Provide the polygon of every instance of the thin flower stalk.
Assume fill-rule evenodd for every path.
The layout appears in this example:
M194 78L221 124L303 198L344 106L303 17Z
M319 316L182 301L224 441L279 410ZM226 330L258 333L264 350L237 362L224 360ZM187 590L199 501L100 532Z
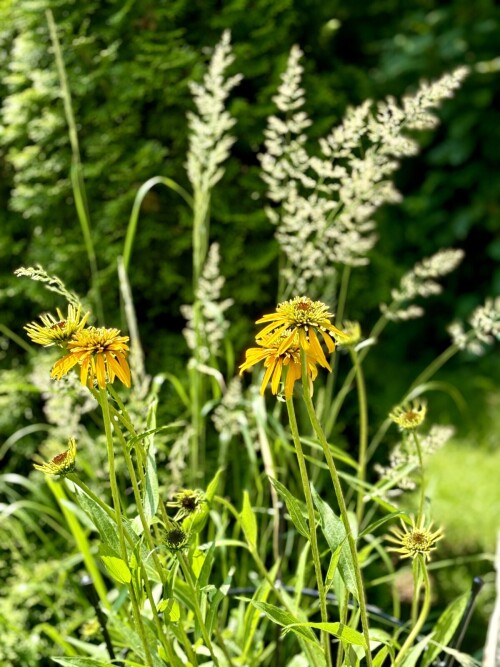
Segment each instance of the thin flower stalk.
M363 518L364 510L364 484L366 480L367 453L368 435L368 409L366 387L362 367L359 361L358 353L351 347L349 351L353 365L356 372L356 380L358 397L359 417L359 441L358 464L357 478L359 483L357 495L356 510L357 523L360 527Z
M180 665L179 661L175 657L171 644L165 634L163 626L159 618L148 577L145 568L144 563L140 560L142 577L147 596L153 613L153 619L158 631L158 635L167 654L172 665ZM67 477L71 482L77 486L87 495L115 522L117 521L115 512L98 496L74 473L69 473ZM130 535L125 532L125 537L131 549L134 550L135 546Z
M321 616L322 622L328 622L328 614L325 587L321 567L321 563L316 531L316 520L314 507L306 463L302 447L292 398L288 398L286 402L291 433L295 448L307 510L308 516L309 536L318 590ZM325 656L328 665L332 664L331 660L330 641L329 637L327 633L322 633L322 638Z
M105 431L107 448L109 471L110 484L120 546L121 558L128 566L128 556L125 541L125 533L122 519L120 497L116 476L114 450L113 436L112 432L113 426L111 420L108 401L108 396L105 388L100 387L99 392L99 402L102 413ZM154 664L149 645L146 635L138 603L133 586L129 583L127 586L129 592L135 624L138 630L144 648L146 660L149 666L153 667Z
M420 486L419 506L417 518L417 524L424 520L425 498L425 474L422 451L420 440L415 430L414 430L412 434L414 440L419 462Z
M365 595L360 566L355 542L348 518L347 509L339 477L332 454L322 428L316 415L310 394L307 389L307 374L306 357L303 349L301 353L302 363L302 372L303 396L307 412L312 426L321 445L330 473L340 511L341 518L343 522L354 567L362 629L366 644L366 661L367 667L372 667L372 659L370 647L369 629Z
M127 443L119 428L115 423L114 428L121 445L122 450L132 486L136 506L140 519L143 530L144 537L149 550L154 562L156 570L162 583L165 584L165 571L160 562L151 536L150 527L145 515L143 504L136 475L134 466ZM144 490L147 487L143 485Z
M180 565L186 582L191 592L190 599L192 603L195 616L202 636L205 644L209 651L215 667L219 667L220 664L214 652L213 646L203 618L202 610L199 603L197 589L196 591L195 577L192 571L188 560L182 550L176 553Z
M394 663L394 667L400 667L409 649L412 647L413 643L418 636L427 618L430 609L431 601L431 586L426 564L425 559L422 555L418 555L413 562L414 590L414 601L417 605L420 594L420 587L416 584L420 579L419 573L421 573L423 580L424 598L419 615L410 632L397 655Z

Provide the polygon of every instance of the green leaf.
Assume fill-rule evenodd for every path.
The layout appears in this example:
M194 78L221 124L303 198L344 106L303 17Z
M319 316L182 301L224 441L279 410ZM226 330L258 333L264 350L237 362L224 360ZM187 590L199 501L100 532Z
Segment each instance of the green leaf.
M154 517L158 508L159 500L159 490L156 465L154 453L154 446L150 445L147 450L145 471L146 485L145 494L143 500L143 504L144 512L149 524L152 517Z
M358 539L359 539L370 533L374 532L375 530L385 523L399 516L407 516L405 512L401 511L395 511L376 521L372 523L366 528L358 535Z
M335 636L344 642L360 646L366 649L366 644L363 634L353 629L341 622L323 622L315 623L309 622L297 624L301 627L311 627ZM295 630L296 624L286 626L286 630L290 629Z
M235 568L231 568L223 583L216 591L210 599L210 603L208 606L205 623L206 623L207 633L211 634L215 625L219 621L218 614L218 609L221 602L227 595L230 588L233 576L234 576Z
M320 497L313 486L311 485L313 499L320 516L322 530L333 554L334 554L339 546L341 546L341 550L338 562L338 568L342 578L346 587L353 596L358 600L358 593L355 575L355 571L344 525L341 519L335 515L332 509Z
M332 554L328 569L325 580L325 592L329 591L332 585L335 573L337 569L343 545L341 543L335 550Z
M222 474L223 470L221 467L216 473L213 478L208 485L206 491L205 495L208 502L210 503L213 499L217 490L221 474Z
M106 545L101 545L99 548L99 555L109 575L116 581L121 584L128 584L131 580L131 572L127 564L114 552Z
M418 663L420 657L426 646L429 641L429 636L425 637L415 645L409 651L404 658L402 664L401 662L401 667L416 667Z
M120 553L120 544L117 527L115 522L101 506L79 488L75 488L76 495L80 506L90 518L98 531L103 542L106 544L116 553ZM114 510L109 508L110 512L114 514Z
M249 662L248 657L254 645L254 639L259 623L259 616L257 607L252 603L246 607L244 619L241 629L242 635L240 640L244 645L243 652L241 658L241 663L245 664ZM266 602L271 590L271 585L268 579L263 579L253 595L252 602ZM280 564L276 562L269 574L270 581L274 580Z
M381 649L373 659L372 663L374 667L382 667L383 664L389 652L389 647L385 646L384 645Z
M257 524L255 516L250 503L248 492L245 489L243 497L243 506L239 517L242 528L248 543L252 548L256 548L257 534Z
M157 611L164 614L164 619L167 623L170 622L175 622L179 621L181 617L180 606L177 600L172 598L168 599L165 599L160 602L157 607Z
M429 667L441 652L443 647L448 645L453 637L462 617L468 601L468 594L466 593L457 598L449 604L438 620L433 629L433 642L428 645L426 649L421 663L422 667Z
M301 624L298 619L289 612L271 604L252 600L251 602L255 607L261 611L273 622L283 627L289 626L292 631L303 638L312 643L319 645L319 642L316 636L309 627L303 627L307 624Z
M277 480L269 477L270 481L278 493L284 501L291 519L300 534L309 540L309 531L307 522L303 515L299 501L290 493L286 487Z

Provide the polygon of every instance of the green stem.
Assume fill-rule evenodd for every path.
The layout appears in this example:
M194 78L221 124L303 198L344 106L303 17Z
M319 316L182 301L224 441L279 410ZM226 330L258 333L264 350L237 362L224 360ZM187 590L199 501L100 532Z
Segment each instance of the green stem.
M403 658L417 637L424 624L430 609L431 597L431 589L429 577L424 559L421 555L418 555L414 567L414 596L419 596L420 587L417 585L418 575L418 571L420 568L423 576L424 590L424 599L419 616L415 624L401 648L395 660L394 667L399 667L402 663Z
M117 425L115 425L115 430L121 445L127 468L132 485L135 501L143 530L143 534L149 550L152 555L156 570L163 586L165 580L164 569L159 561L150 531L149 524L144 512L143 504L132 459L127 444L123 435Z
M419 462L420 484L420 494L418 515L416 524L421 527L424 515L425 497L425 474L423 460L422 450L421 446L420 441L415 430L413 432L413 436L417 452Z
M304 402L312 426L321 445L330 473L346 534L354 568L362 628L366 644L366 661L367 667L372 667L372 661L365 595L356 545L348 517L346 505L339 477L331 451L315 412L309 390L307 359L305 351L301 348L302 381Z
M309 527L309 536L318 589L321 615L322 622L328 622L328 615L326 598L319 551L318 547L316 529L316 519L306 464L300 440L300 435L298 429L292 397L286 401L292 438L294 443L300 472L301 480L307 508ZM322 635L324 650L328 665L332 665L329 636L325 631Z
M211 655L215 667L219 667L219 662L213 650L213 647L208 633L206 627L198 599L198 593L194 581L194 577L188 561L186 555L179 551L177 555L186 581L192 593L191 600L193 604L193 609L204 641Z
M364 376L357 352L351 348L350 351L352 362L356 372L356 377L358 394L359 412L359 440L358 469L357 478L360 483L358 488L356 508L357 524L361 527L364 511L364 501L363 503L364 489L363 484L366 478L366 455L368 439L368 413L366 389Z
M125 536L123 525L119 492L116 476L113 439L112 430L112 426L106 389L99 388L99 401L102 412L106 438L109 470L110 483L114 509L119 538L121 554L122 559L128 566L128 556L125 541ZM134 620L139 632L144 648L146 659L149 665L153 667L153 661L138 604L132 584L128 584L128 589L133 611Z

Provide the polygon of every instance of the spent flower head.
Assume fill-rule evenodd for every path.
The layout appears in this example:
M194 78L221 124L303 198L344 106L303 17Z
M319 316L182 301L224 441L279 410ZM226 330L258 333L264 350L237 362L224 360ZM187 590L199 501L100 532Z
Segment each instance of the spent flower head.
M199 490L183 489L173 495L173 501L166 503L167 507L176 508L178 509L173 521L180 521L187 517L203 510L207 503L206 497L203 491Z
M55 363L50 376L58 380L65 376L75 365L80 364L80 380L83 385L93 386L95 380L99 386L104 389L108 383L112 384L116 376L125 386L130 387L131 383L130 371L126 357L129 349L127 344L129 337L120 335L120 330L112 328L110 329L104 328L89 327L77 332L67 344L68 354Z
M422 424L425 418L427 410L426 402L415 399L411 402L395 407L389 415L390 419L399 426L401 430L414 430Z
M288 349L297 345L311 354L317 363L331 371L331 367L327 361L318 338L317 331L321 334L329 353L333 353L335 346L335 339L343 340L344 334L331 323L332 314L324 303L320 301L314 301L306 296L297 296L292 299L278 304L275 313L265 315L255 323L268 323L257 335L256 339L259 344L264 338L269 346L277 340L281 341L276 354L281 355Z
M65 347L74 334L83 329L90 314L88 312L82 316L80 306L68 305L68 313L66 318L58 307L57 310L57 317L49 313L40 316L41 324L34 322L30 323L24 327L30 339L34 342L46 347L54 345Z
M179 523L174 521L170 521L163 534L163 538L165 545L170 552L177 552L183 550L189 545L189 536Z
M431 557L431 552L436 549L436 542L445 537L441 528L433 532L432 529L433 524L425 525L425 517L422 517L417 523L412 516L411 523L411 528L401 520L402 527L393 527L391 530L392 535L387 536L387 540L396 546L388 548L388 551L399 553L402 558L415 558L421 555L425 560L429 561Z
M271 381L271 389L274 396L279 392L282 373L286 368L286 376L284 390L286 400L292 397L295 382L301 378L301 360L299 338L298 333L284 329L276 336L272 334L257 341L258 347L249 348L246 352L246 361L240 365L240 374L261 361L264 361L265 373L261 384L260 393L263 394L267 386ZM317 375L316 364L322 362L313 349L311 346L306 352L307 365L310 382L314 381ZM288 346L282 350L284 341ZM323 352L317 343L323 357Z
M68 449L52 458L49 462L45 462L41 464L34 464L34 468L46 474L64 476L74 471L76 460L76 441L74 438L70 438L68 444Z

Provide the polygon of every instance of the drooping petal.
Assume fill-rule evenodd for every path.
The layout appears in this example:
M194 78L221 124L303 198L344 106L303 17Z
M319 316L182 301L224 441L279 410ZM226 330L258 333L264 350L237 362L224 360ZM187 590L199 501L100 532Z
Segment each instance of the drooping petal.
M106 386L106 372L104 360L104 357L102 353L95 354L95 368L98 385L103 390Z
M311 355L317 360L319 364L330 371L332 370L325 356L322 348L320 344L315 331L312 328L309 333L309 336L311 348Z
M266 369L261 385L260 391L261 395L263 395L268 384L274 369L275 364L272 362L266 365ZM270 361L269 358L268 361Z
M70 369L78 363L79 359L72 354L68 354L63 357L55 363L51 371L51 377L59 380L68 373Z
M279 357L276 362L272 378L271 389L272 393L276 395L278 393L279 385L281 377L282 369L282 361Z

